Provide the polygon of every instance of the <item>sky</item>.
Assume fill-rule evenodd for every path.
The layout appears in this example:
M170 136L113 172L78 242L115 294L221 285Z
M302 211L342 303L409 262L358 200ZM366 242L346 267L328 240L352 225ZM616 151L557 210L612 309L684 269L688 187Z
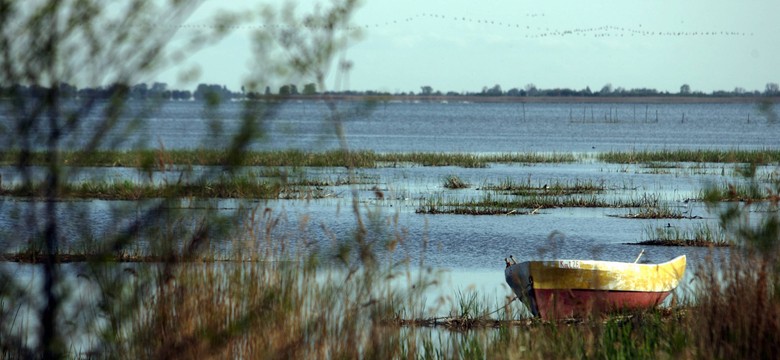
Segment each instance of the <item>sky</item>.
M676 93L684 83L694 91L733 90L737 87L763 91L768 82L780 83L780 19L780 1L776 0L608 0L574 1L552 0L467 0L371 0L362 2L351 22L361 31L361 39L350 45L343 56L353 64L349 73L337 79L333 70L326 82L329 90L373 90L393 92L419 92L422 85L441 91L472 92L499 84L504 91L532 84L543 89L562 88L599 90L606 84L627 89L651 88ZM254 30L239 29L219 43L194 55L188 62L199 66L200 82L224 84L235 91L241 88L251 65L250 40ZM253 9L264 1L243 0L227 2L211 0L206 2L188 19L186 24L201 24L220 9ZM163 81L177 85L177 69L160 74ZM308 0L298 5L301 10L308 9L323 1ZM182 27L177 36L184 36L189 29ZM268 84L275 90L280 84Z

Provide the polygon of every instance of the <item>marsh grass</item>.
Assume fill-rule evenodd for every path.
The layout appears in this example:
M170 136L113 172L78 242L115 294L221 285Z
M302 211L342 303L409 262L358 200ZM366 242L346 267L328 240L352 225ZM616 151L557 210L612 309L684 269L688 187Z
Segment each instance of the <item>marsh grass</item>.
M139 200L165 198L200 198L207 199L211 198L234 199L313 199L337 196L332 192L320 186L334 186L351 183L342 181L300 179L296 182L288 184L283 182L263 180L250 175L219 178L212 180L203 179L192 183L164 183L160 184L136 183L128 180L106 181L86 181L79 183L66 183L61 186L60 199ZM6 196L40 198L44 196L45 186L41 184L30 186L19 186L7 188L0 188L0 195Z
M648 195L643 195L639 201L641 205L638 210L630 209L627 214L619 215L610 215L612 216L629 219L676 219L691 218L678 208L674 208L666 202L661 200L658 196Z
M497 184L487 184L480 187L480 190L506 192L512 195L521 196L537 196L546 195L553 196L600 193L606 190L603 183L596 184L592 181L583 181L579 180L569 181L555 181L549 184L531 184L530 179L524 183L514 181L510 177Z
M564 208L610 208L639 207L643 206L642 200L626 199L607 201L594 195L588 196L559 196L537 195L518 197L497 196L489 193L479 198L465 199L458 199L454 198L448 199L442 196L433 197L421 200L416 210L417 213L432 214L490 215L522 215L535 214L541 209Z
M712 258L705 262L697 272L700 284L697 290L697 301L692 307L691 316L686 323L693 335L689 341L690 347L697 350L696 355L703 358L742 358L746 359L765 358L777 358L780 354L780 293L777 289L780 283L776 253L764 253L756 252L748 247L747 252L733 252L728 255Z
M642 236L643 240L633 244L644 245L677 246L705 246L726 247L736 245L719 229L713 229L709 224L699 224L691 228L681 228L677 226L649 227L645 229Z
M780 150L769 149L757 150L740 150L736 149L728 150L706 150L698 149L694 150L684 149L677 150L642 151L624 152L606 152L600 153L596 156L599 161L610 163L628 164L639 163L677 163L681 162L708 163L737 163L770 164L780 162Z
M777 182L764 184L756 182L742 182L740 183L724 183L717 185L710 185L701 190L699 197L706 201L726 201L730 202L735 201L743 202L764 201L776 201L777 194L780 194L780 186Z
M128 357L161 358L180 357L261 358L272 355L287 358L327 358L331 357L354 358L370 355L397 356L402 339L397 336L397 331L382 325L375 320L386 316L385 301L372 301L373 296L366 283L374 274L356 274L347 281L319 278L313 266L304 262L256 262L247 264L224 264L219 266L196 264L180 266L174 269L168 281L161 280L152 297L145 300L145 307L151 311L133 322L132 328L140 337L128 339ZM143 334L167 334L161 337L145 337Z
M642 207L635 212L631 210L626 214L615 216L618 217L628 219L678 219L691 218L678 209L674 209L667 205L659 205L661 206L646 207Z
M408 153L378 153L371 151L350 151L336 150L320 152L310 152L298 150L258 151L247 151L237 164L233 164L227 151L214 149L171 150L159 149L157 150L132 150L128 151L106 150L83 152L66 151L60 154L64 165L78 167L124 167L139 168L151 171L165 170L177 165L202 166L220 166L230 163L237 166L339 167L368 168L400 166L407 164L426 166L458 166L468 168L485 168L491 163L569 163L579 160L575 155L562 153L521 153L485 154L412 152ZM18 150L0 151L0 165L12 165L21 154ZM29 164L34 165L45 164L46 156L45 152L31 152L29 156Z
M341 175L331 176L326 176L308 177L303 174L296 177L288 177L285 175L277 177L279 181L289 186L306 187L333 187L355 185L379 185L380 179L378 176L366 174L356 174L352 176Z
M450 175L445 178L444 181L443 187L449 189L463 189L468 188L471 186L470 185L459 178L458 176L454 175Z

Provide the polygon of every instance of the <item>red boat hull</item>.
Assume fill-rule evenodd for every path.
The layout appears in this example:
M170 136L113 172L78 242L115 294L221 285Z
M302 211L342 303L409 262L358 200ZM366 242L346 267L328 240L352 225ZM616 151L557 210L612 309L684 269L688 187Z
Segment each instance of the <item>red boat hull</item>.
M549 319L580 317L585 317L610 311L614 311L649 308L656 306L660 303L669 295L669 291L661 292L621 291L599 290L557 289L534 289L534 297L540 318Z

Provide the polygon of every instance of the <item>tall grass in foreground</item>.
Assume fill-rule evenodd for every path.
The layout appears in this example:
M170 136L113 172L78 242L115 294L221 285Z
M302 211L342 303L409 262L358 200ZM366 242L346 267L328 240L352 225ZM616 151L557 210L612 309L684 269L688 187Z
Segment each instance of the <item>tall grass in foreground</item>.
M701 268L695 302L678 304L674 307L574 320L547 322L535 320L516 321L517 312L486 316L493 304L462 293L450 317L433 322L394 322L397 308L422 294L389 290L378 273L362 272L349 277L344 273L321 274L322 268L307 262L231 264L216 266L198 264L179 267L166 282L161 278L153 296L144 301L149 313L135 320L127 334L140 334L122 343L122 358L146 357L163 358L175 357L314 358L461 358L465 359L570 358L628 358L632 359L679 358L775 358L779 353L780 297L773 289L778 283L776 271L750 257L734 256L711 261ZM144 334L167 334L146 338Z

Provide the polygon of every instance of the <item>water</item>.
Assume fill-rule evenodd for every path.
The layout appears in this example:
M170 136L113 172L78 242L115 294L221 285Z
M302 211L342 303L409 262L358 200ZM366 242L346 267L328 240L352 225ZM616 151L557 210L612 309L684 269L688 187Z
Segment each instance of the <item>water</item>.
M572 164L514 165L491 164L487 169L413 166L356 170L369 181L358 187L364 218L370 210L389 232L372 233L381 260L391 262L406 257L411 263L446 270L441 292L472 288L500 299L509 292L503 282L503 259L512 253L519 260L560 258L632 261L643 247L625 244L640 241L647 228L669 225L684 228L717 223L717 216L696 203L685 204L684 199L695 198L703 184L733 180L732 165L706 164L694 168L687 165L661 172L635 165L616 165L587 161ZM754 104L564 104L398 103L376 103L369 113L356 103L338 103L350 148L380 152L458 152L481 153L537 152L577 153L585 156L607 151L698 149L753 149L776 148L780 125L767 122ZM415 212L423 201L440 196L468 199L483 196L479 186L508 180L536 185L580 181L603 184L608 193L600 196L619 198L656 196L671 206L681 208L695 219L671 220L640 220L615 217L631 209L547 209L532 215L502 216L424 215ZM248 207L269 208L280 221L274 236L309 244L298 251L330 254L334 239L348 239L355 227L355 216L350 210L351 193L349 187L331 187L333 198L320 200L237 201L233 200L185 201L180 206L194 214L227 213ZM140 146L174 149L224 146L228 136L209 136L217 122L226 133L237 128L242 112L242 103L230 103L210 114L194 102L165 102L141 128L127 134L115 130L106 145L116 141L121 149ZM316 152L339 147L332 124L322 120L328 112L325 104L316 102L290 102L279 107L260 127L265 136L251 145L258 150L297 148ZM97 201L64 201L59 207L64 243L77 243L85 236L83 223L89 223L89 238L108 238L146 207L145 203ZM42 228L26 220L25 215L41 204L4 197L0 201L1 248L12 248ZM686 253L691 271L711 250L697 248L645 247L644 261L661 262ZM144 175L127 168L87 169L72 172L71 181L105 179L143 181ZM76 149L88 142L101 115L92 113L65 141L66 147ZM473 186L467 190L443 189L443 178L454 174ZM307 177L346 177L345 169L306 169ZM384 252L381 244L396 232L404 237L394 256ZM20 180L13 167L0 167L5 185ZM178 171L155 174L155 181L177 179ZM17 144L6 132L2 139L7 148ZM129 114L143 110L138 104L130 106ZM763 173L776 171L775 167L765 167ZM384 196L378 199L375 190L380 189ZM219 119L209 126L209 118Z
M382 102L367 107L362 103L340 102L337 107L343 121L350 148L383 152L409 152L413 151L497 153L516 152L590 152L667 149L695 149L734 148L747 149L775 147L780 124L769 124L755 104L745 103L657 104L605 103L591 104L569 103L438 103ZM170 101L151 112L141 103L131 103L126 112L126 121L110 134L104 145L128 148L139 146L170 149L223 146L231 137L213 135L216 126L228 134L237 129L245 109L243 102L230 102L215 110L206 110L200 103ZM259 116L259 129L265 136L253 144L254 149L272 149L293 148L317 151L339 147L332 124L324 121L330 113L323 102L299 101L271 107L267 104L261 108L270 116ZM83 117L82 126L75 128L65 142L66 147L78 147L88 143L102 117L99 109ZM130 120L139 115L149 119L141 128L129 127ZM1 144L18 145L10 132L0 133ZM0 123L11 123L6 111L1 111ZM39 130L45 130L45 124L39 124ZM775 113L780 109L775 103Z

